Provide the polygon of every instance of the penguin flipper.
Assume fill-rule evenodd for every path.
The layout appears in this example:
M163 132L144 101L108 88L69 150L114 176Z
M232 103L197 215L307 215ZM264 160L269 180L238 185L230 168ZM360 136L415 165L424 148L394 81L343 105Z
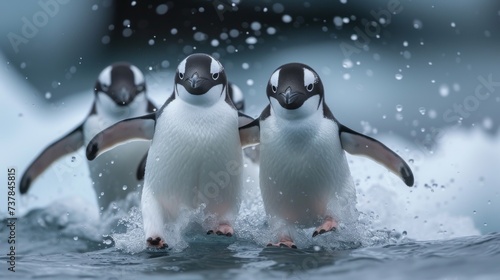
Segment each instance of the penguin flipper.
M49 146L32 162L24 173L21 180L20 187L20 193L23 194L28 191L32 182L54 162L61 157L77 150L84 145L83 129L83 125L80 125L72 131Z
M88 144L86 150L86 155L88 160L92 160L107 150L122 142L133 139L143 139L150 140L153 138L156 121L156 113L151 113L143 116L123 120L107 128L96 135Z
M260 128L259 119L254 119L239 112L239 129L240 141L242 148L256 145L260 143Z
M363 155L370 158L384 166L403 180L407 186L413 186L414 182L414 176L408 164L398 155L396 153L380 142L372 138L359 133L346 127L347 126L340 125L340 131L339 131L341 143L344 150L353 155Z
M137 170L136 175L137 180L143 180L145 175L145 171L146 163L148 155L148 152L146 152L146 153L142 159L139 165Z

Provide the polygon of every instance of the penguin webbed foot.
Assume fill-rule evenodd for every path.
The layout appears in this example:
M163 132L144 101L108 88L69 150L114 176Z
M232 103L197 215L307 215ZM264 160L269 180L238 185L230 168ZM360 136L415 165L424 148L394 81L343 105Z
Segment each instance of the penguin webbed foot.
M325 218L323 224L316 228L312 235L312 237L316 237L318 235L324 234L324 233L332 231L336 231L336 230L338 226L337 222L331 217L329 217L329 216Z
M280 239L280 241L276 243L269 243L268 242L267 247L275 247L286 248L297 249L297 246L296 246L290 236L282 236Z
M228 224L224 223L222 223L218 225L218 227L214 230L209 230L207 231L207 235L210 235L215 233L217 235L224 235L228 237L230 237L234 235L234 231L232 227Z
M158 237L152 238L154 237L151 237L147 238L147 243L148 247L151 247L159 249L164 249L168 248L168 245L164 242L162 238Z

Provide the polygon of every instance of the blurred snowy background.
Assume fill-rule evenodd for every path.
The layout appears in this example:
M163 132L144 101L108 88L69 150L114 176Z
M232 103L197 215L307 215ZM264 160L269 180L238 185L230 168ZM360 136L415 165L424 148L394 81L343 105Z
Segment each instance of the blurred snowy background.
M326 101L339 121L351 128L381 140L402 155L414 170L416 185L410 189L383 168L363 158L349 157L353 177L358 186L358 208L379 227L407 231L409 236L418 239L435 239L500 231L500 70L500 1L437 0L315 1L222 0L208 1L111 1L41 0L19 2L1 1L0 48L0 127L2 131L0 139L0 179L4 186L0 196L0 216L6 216L7 167L16 167L18 181L27 166L47 145L79 124L91 108L95 78L104 67L116 61L128 61L138 66L146 75L148 91L158 106L171 94L174 70L181 59L194 52L206 52L220 59L230 79L242 88L246 96L246 112L256 117L266 104L265 87L271 73L283 63L304 62L318 71L325 85ZM90 209L96 204L83 152L63 158L35 181L27 197L16 196L18 217L36 207L45 207L70 196L82 197Z

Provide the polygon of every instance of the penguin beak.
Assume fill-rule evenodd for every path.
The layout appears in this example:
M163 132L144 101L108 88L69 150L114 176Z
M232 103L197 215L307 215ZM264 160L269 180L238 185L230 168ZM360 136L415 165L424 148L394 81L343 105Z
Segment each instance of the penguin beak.
M290 86L286 88L285 92L280 93L279 95L282 99L284 104L290 105L291 104L303 93L297 92L293 92Z
M185 79L182 83L185 89L191 94L197 95L201 95L207 92L208 88L205 87L207 79L205 77L201 76L196 72L189 77L190 78Z
M131 101L131 95L129 90L125 87L121 87L117 93L117 104L120 106L124 106L128 105Z
M197 72L195 72L191 77L187 79L188 82L190 86L194 89L195 89L201 84L202 80L199 76Z

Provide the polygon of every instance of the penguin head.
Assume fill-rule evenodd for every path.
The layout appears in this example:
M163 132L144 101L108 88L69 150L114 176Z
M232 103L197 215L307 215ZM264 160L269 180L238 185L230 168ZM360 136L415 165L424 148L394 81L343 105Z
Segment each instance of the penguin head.
M223 66L214 58L206 54L192 54L183 60L178 66L175 77L175 92L178 97L186 102L194 105L209 106L218 101L225 93L227 89L227 78Z
M323 85L317 73L307 65L298 63L290 63L281 66L273 72L266 88L267 95L270 101L272 109L281 117L286 118L300 118L309 116L318 111L324 96Z
M120 107L124 107L128 106L139 96L145 94L146 89L144 76L142 72L135 66L125 62L121 62L110 65L103 69L99 75L95 87L95 93L100 101L109 103L113 103Z

